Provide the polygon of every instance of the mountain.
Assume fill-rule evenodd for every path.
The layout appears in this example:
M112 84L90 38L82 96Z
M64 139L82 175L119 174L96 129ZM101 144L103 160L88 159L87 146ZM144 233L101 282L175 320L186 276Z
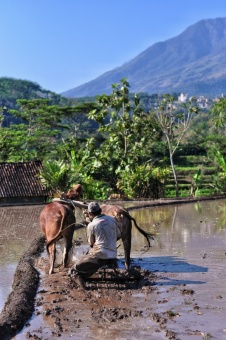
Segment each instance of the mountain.
M161 93L184 92L191 95L203 95L212 96L226 93L226 18L211 19L203 20L189 27L179 35L163 42L156 43L141 53L136 57L123 65L105 73L97 78L73 89L63 92L62 95L66 97L80 97L100 95L104 93L108 94L112 92L111 85L115 83L119 83L122 78L126 78L130 84L131 88L131 92L139 93L144 92L151 94L156 93Z

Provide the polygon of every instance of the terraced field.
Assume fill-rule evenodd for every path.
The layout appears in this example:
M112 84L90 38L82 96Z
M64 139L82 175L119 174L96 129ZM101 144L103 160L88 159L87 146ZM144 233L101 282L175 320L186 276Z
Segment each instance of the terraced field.
M179 192L181 197L195 196L205 196L214 195L215 191L212 185L212 176L217 172L217 167L210 161L204 156L180 156L176 162L176 172L178 180L179 188ZM172 173L169 179L166 184L165 197L175 197L175 183L174 178ZM197 177L197 179L194 178Z

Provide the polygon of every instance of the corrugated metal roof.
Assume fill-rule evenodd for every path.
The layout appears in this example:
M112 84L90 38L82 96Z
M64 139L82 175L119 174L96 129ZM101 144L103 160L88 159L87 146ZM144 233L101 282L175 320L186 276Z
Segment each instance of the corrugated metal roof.
M30 197L48 195L48 193L44 187L40 183L37 176L42 168L42 163L39 161L34 161L32 162L0 163L0 198L19 197Z

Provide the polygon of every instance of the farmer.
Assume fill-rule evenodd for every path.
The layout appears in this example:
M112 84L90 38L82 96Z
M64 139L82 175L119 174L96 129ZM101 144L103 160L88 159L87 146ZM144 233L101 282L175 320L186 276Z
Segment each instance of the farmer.
M83 278L87 278L93 275L100 267L114 263L117 264L117 235L120 231L116 219L110 216L107 216L101 213L101 208L97 202L91 202L88 206L89 217L91 221L87 227L87 232L88 242L91 248L88 253L88 254L84 256L70 269L68 274L75 279L75 281L81 288L85 289Z

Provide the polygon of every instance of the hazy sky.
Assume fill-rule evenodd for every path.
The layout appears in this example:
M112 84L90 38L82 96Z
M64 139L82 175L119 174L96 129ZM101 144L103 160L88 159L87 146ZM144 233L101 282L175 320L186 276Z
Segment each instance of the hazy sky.
M203 19L222 17L226 17L226 0L35 0L0 0L0 78L4 76L34 81L45 89L60 93L68 90L92 80L106 72L124 64L132 59L156 42L163 41L176 36L183 32L187 27L194 24Z

